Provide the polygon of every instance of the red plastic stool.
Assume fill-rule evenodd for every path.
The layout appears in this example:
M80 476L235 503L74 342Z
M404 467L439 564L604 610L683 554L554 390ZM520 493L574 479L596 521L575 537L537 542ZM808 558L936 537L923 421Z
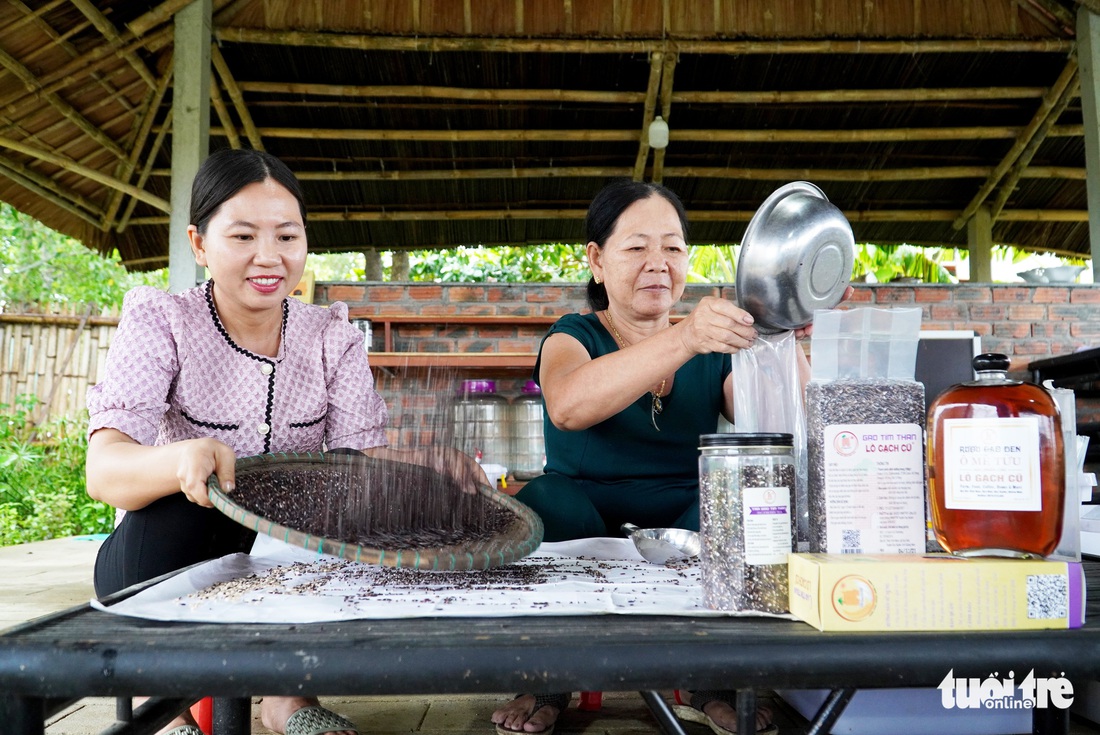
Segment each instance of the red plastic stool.
M195 703L190 709L192 715L200 729L207 735L212 735L213 730L212 723L212 718L213 710L211 697L206 697Z
M581 691L580 698L577 709L583 711L599 711L602 707L602 691Z

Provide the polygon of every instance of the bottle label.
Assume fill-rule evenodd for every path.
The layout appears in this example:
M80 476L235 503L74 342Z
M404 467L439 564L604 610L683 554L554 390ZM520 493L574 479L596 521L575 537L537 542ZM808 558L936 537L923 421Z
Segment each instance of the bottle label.
M1040 462L1040 427L1038 418L1032 416L1005 418L968 418L944 419L942 424L944 501L946 509L1004 511L1042 511L1042 496Z
M828 553L923 553L925 546L925 491L923 431L918 424L837 424L825 427L823 448L826 543Z
M786 487L742 487L745 554L745 564L752 565L786 564L792 548L792 525L790 509L790 490Z

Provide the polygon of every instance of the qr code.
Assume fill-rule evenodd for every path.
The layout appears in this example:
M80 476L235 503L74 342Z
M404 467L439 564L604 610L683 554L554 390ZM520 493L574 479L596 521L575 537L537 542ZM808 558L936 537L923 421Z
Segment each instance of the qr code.
M861 553L861 529L842 529L842 544L841 553L848 554L852 554Z
M1064 576L1052 575L1028 575L1026 584L1028 615L1028 619L1059 619L1068 617L1068 581Z

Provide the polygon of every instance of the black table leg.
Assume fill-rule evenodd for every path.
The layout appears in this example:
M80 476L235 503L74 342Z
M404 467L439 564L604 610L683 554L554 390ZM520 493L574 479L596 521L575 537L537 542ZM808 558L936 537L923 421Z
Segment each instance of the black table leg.
M251 728L251 698L224 698L214 697L213 702L213 727L214 735L249 735Z
M829 733L844 711L856 691L855 689L834 689L822 704L804 735L817 735L821 733Z
M1070 715L1069 709L1061 709L1049 705L1044 708L1036 708L1032 710L1033 730L1033 735L1069 735Z
M45 699L30 697L16 697L8 695L0 695L0 720L3 724L5 732L14 735L44 735L45 729Z
M754 689L739 689L736 693L736 703L738 730L739 733L755 733L757 729L756 724L757 697Z
M679 721L671 710L664 698L657 691L640 691L639 693L657 720L662 732L666 735L686 735Z

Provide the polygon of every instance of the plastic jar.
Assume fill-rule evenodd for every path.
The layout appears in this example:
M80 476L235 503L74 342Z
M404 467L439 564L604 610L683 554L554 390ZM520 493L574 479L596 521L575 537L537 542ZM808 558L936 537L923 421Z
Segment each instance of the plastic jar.
M796 546L794 517L795 475L792 434L787 433L730 433L700 435L699 477L700 486L701 577L705 604L711 609L731 611L744 610L778 613L788 611L788 555Z
M521 393L512 400L511 408L512 454L511 467L514 478L518 480L528 480L543 474L545 465L544 418L544 406L541 391L537 383L529 379L523 387Z
M508 419L509 404L507 398L496 393L496 383L492 380L463 380L461 391L454 403L452 412L453 418L454 444L457 448L483 464L495 464L506 468L509 459L508 442L509 438Z

